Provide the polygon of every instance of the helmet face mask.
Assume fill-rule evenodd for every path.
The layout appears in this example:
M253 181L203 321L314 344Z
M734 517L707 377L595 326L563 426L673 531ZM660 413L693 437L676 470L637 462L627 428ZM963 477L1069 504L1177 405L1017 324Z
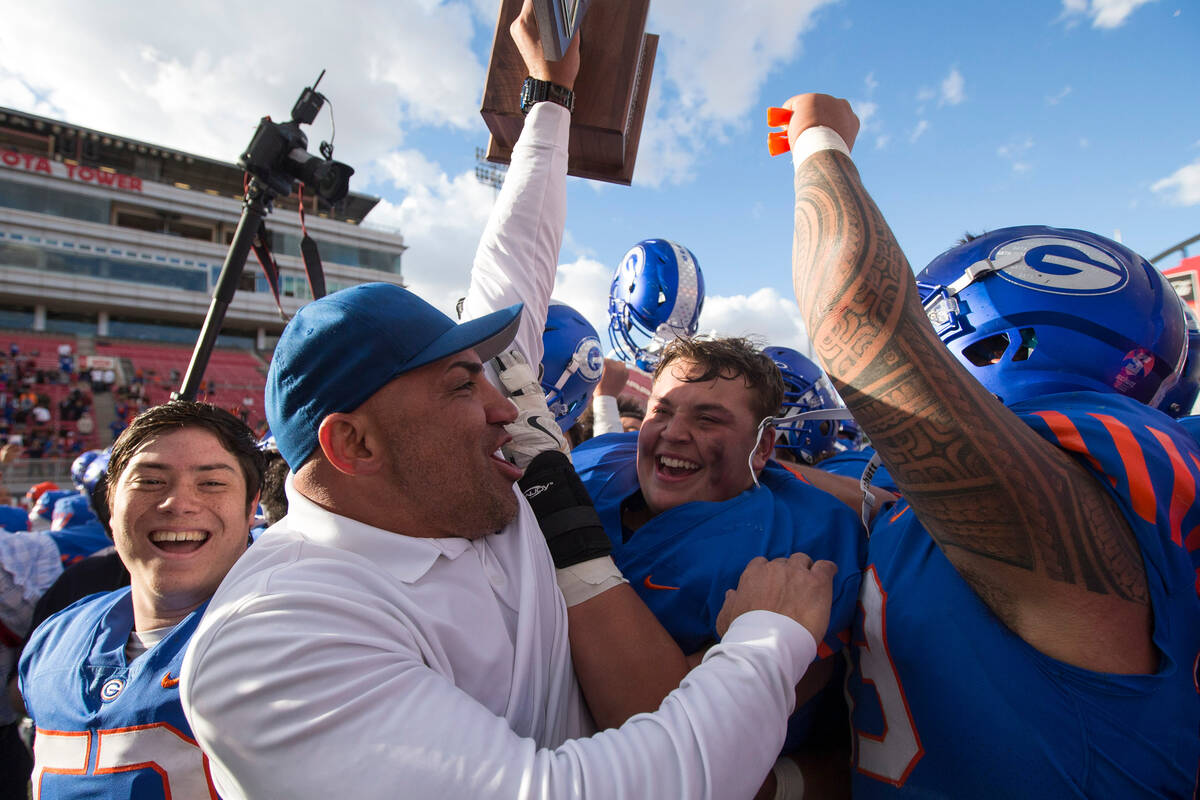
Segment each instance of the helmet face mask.
M1124 394L1151 406L1173 385L1183 365L1185 340L1182 304L1162 274L1131 250L1106 238L1078 230L1028 226L993 231L945 252L917 275L917 285L927 314L940 339L975 378L1007 406L1053 393L1083 390Z
M1165 392L1157 405L1160 410L1176 419L1190 414L1200 392L1200 322L1192 312L1185 307L1185 315L1187 323L1187 349L1183 368L1176 384Z
M543 334L543 355L540 380L549 410L553 413L560 428L564 431L573 426L587 406L591 392L600 379L604 360L599 339L594 327L575 309L563 303L553 302L549 306L546 324Z
M665 344L678 337L690 337L696 333L704 299L704 281L698 263L689 249L668 240L650 239L638 243L626 253L617 269L610 289L609 330L613 346L623 359L634 363L643 370L652 371Z
M773 346L764 348L763 352L774 360L781 372L785 389L783 406L775 419L776 447L791 451L804 463L814 464L835 452L838 438L839 424L837 420L797 419L800 413L822 409L835 409L840 407L836 393L820 367L794 349Z

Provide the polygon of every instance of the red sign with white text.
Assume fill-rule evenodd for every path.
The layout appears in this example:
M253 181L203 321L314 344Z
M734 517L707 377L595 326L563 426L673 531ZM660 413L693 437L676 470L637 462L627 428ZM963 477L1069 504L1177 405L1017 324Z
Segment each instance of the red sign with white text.
M0 154L0 162L5 166L103 186L138 192L142 192L142 178L91 167L63 163L41 156L4 149Z

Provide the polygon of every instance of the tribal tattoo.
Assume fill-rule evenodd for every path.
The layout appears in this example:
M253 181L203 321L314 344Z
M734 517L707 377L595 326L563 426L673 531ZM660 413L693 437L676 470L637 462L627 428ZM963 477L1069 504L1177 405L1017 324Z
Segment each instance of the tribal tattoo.
M818 358L930 534L972 586L990 562L998 562L1056 581L1142 604L1149 604L1144 566L1132 532L1113 501L1074 458L1045 441L995 399L963 369L936 336L921 307L911 269L881 213L863 187L852 161L833 150L810 156L797 172L793 272L796 295ZM990 584L980 596L1003 592L1002 581L988 579Z

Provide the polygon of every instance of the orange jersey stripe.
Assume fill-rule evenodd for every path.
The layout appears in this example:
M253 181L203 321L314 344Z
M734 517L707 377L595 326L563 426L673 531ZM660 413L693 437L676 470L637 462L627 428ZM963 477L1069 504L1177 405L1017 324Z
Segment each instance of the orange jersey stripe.
M1156 438L1167 454L1173 467L1174 479L1169 515L1169 521L1172 541L1179 546L1183 545L1182 521L1194 501L1197 493L1196 483L1175 444L1167 434L1154 428L1147 427L1151 434Z
M1131 430L1117 419L1108 415L1093 413L1088 415L1100 421L1113 439L1124 466L1129 483L1131 500L1135 513L1145 521L1153 523L1156 518L1156 500L1144 455Z
M1060 447L1067 450L1085 456L1096 471L1104 473L1102 466L1091 454L1073 422L1064 414L1054 411L1039 411L1032 413L1044 420L1056 438ZM1110 482L1115 486L1117 481L1109 475Z

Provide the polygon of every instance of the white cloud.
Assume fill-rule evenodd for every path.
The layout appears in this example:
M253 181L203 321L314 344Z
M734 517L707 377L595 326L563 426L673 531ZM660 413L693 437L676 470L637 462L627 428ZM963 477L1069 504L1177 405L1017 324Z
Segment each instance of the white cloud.
M1052 106L1057 105L1069 95L1073 91L1071 85L1066 85L1059 91L1052 95L1048 95L1045 99L1046 104Z
M762 117L754 116L759 94L772 69L795 58L800 51L802 34L811 27L815 11L831 0L763 0L755 5L752 14L736 2L706 5L701 13L691 0L657 0L652 4L646 30L661 35L635 175L637 184L654 186L688 181L697 156L711 139L720 140L735 128L748 124L751 117L760 125ZM782 103L787 97L769 98L771 103Z
M959 105L965 100L964 85L964 78L956 67L952 67L950 72L942 81L940 87L940 96L939 105Z
M1153 0L1063 0L1063 10L1061 18L1071 23L1081 17L1089 17L1093 28L1111 29L1123 25L1135 9Z
M418 152L397 150L381 159L379 168L406 197L397 204L382 199L364 223L368 227L375 226L401 230L409 249L404 258L404 278L411 289L444 312L452 314L456 300L464 295L468 286L470 269L478 242L495 200L494 190L476 181L473 171L451 177Z
M875 144L875 149L885 149L889 144L891 139L890 135L883 134L876 137Z
M1009 162L1014 173L1026 173L1032 169L1032 165L1027 159L1034 146L1034 141L1032 137L1026 137L1022 139L1015 138L1008 143L997 148L997 156Z
M135 0L113 5L78 1L59 4L53 14L34 4L18 4L7 10L0 40L6 70L0 72L4 101L14 106L106 131L233 162L263 115L283 120L303 87L312 83L324 63L331 69L318 88L331 99L340 130L336 158L358 165L399 144L412 121L461 129L478 125L477 109L484 68L471 49L472 11L464 3L365 2L346 13L329 13L327 5L313 1L245 3L221 0L200 7ZM313 146L330 135L328 109L309 130ZM13 89L14 81L24 85L34 102ZM298 24L279 25L282 16ZM258 39L253 32L270 32Z
M878 83L874 76L874 72L872 71L865 76L864 83L868 94L872 94L879 84Z
M762 288L749 295L715 296L706 299L700 321L700 330L727 336L750 336L767 345L788 346L811 357L812 349L807 332L801 320L800 311L793 298L783 297L773 288Z
M553 299L569 304L589 320L600 334L601 342L607 342L608 308L608 297L614 271L613 266L602 263L592 258L582 257L570 263L559 263Z
M795 301L771 288L762 288L752 294L727 296L709 295L705 301L699 324L700 332L729 336L751 336L766 344L789 346L811 356L811 345ZM601 334L601 340L607 343L607 301L614 268L590 258L581 258L576 261L559 265L554 298L573 306L589 320Z
M1200 158L1190 164L1183 166L1169 176L1158 181L1151 185L1151 190L1164 196L1166 200L1173 205L1190 206L1200 204Z
M914 143L928 130L930 123L924 119L920 119L917 124L910 134L909 139L910 143Z

